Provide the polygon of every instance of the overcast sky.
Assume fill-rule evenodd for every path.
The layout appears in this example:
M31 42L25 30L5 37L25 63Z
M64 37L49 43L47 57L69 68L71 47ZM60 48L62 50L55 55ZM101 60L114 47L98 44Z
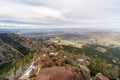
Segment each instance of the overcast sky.
M120 26L120 0L0 0L0 29L3 28L119 28Z

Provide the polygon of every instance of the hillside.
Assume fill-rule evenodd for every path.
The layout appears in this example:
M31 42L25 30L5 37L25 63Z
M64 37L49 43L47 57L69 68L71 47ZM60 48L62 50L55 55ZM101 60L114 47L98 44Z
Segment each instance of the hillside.
M55 44L43 42L32 40L21 36L21 35L10 33L3 33L1 34L0 35L0 75L5 76L9 78L13 78L15 73L19 73L18 74L22 73L22 72L31 62L31 61L35 54L39 53L37 52L42 53L47 53L51 51L56 51L61 47L56 45Z
M34 51L38 49L36 48L40 48L39 47L38 43L29 39L27 39L19 35L11 33L2 33L4 34L0 34L0 45L1 43L0 48L0 64L10 61L15 60L13 59L18 58L27 54L30 52L34 52Z
M119 47L103 46L105 45L95 44L87 44L83 46L80 48L70 45L56 44L58 43L50 42L48 42L50 41L39 38L38 40L34 39L35 40L28 39L17 34L9 33L3 33L5 34L0 34L0 63L1 61L0 70L0 79L4 78L5 77L11 80L52 80L99 80L116 80L118 79L119 80L120 74L119 76L120 71L119 66Z
M76 61L72 55L69 55L62 51L59 51L55 53L48 53L38 54L35 56L34 57L30 65L29 66L20 77L16 77L15 80L90 80L88 79L95 80L109 80L108 78L104 76L100 73L98 73L95 77L91 77L90 72L87 66L84 65L83 66L81 61L79 61L79 58L76 58ZM87 63L86 65L88 65Z

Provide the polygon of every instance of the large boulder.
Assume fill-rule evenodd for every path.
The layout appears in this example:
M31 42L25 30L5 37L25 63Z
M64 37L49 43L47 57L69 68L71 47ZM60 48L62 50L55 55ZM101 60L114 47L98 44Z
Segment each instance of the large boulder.
M108 78L100 73L96 74L96 76L92 79L95 80L110 80Z
M83 75L79 72L77 68L70 66L60 66L62 67L58 66L53 66L55 67L45 68L41 69L38 75L35 80L84 80L84 79Z

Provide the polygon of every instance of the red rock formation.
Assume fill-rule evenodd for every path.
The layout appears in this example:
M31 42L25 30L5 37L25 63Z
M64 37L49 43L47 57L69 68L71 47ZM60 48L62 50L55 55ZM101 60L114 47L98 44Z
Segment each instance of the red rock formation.
M83 74L81 74L80 69L77 67L71 66L73 65L67 64L65 63L65 59L63 57L64 55L59 53L59 54L50 56L48 55L40 54L42 55L36 55L33 60L34 62L33 66L35 66L35 69L32 69L31 73L30 73L29 77L25 78L27 77L23 78L23 80L25 79L30 80L34 80L32 79L37 80L85 80ZM36 76L33 76L34 75Z
M54 65L53 61L51 60L49 56L37 55L39 56L36 56L34 60L34 64L35 66L40 65L42 65L40 66L45 68L46 67L50 67Z
M110 80L108 78L100 73L96 74L96 76L92 79L95 80Z
M36 78L35 80L84 80L83 75L79 72L77 68L70 66L64 66L62 67L56 66L48 68L46 68L42 69L39 73L39 74Z

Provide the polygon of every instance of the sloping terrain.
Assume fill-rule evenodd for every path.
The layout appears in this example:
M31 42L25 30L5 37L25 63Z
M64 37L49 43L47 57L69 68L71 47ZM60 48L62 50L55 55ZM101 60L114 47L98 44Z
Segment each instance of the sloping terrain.
M37 50L38 47L39 49L39 44L36 42L25 38L19 35L11 33L2 33L4 34L0 34L0 64L10 61L16 58L18 58L27 54L31 51L33 51Z
M21 54L20 52L9 45L8 45L1 40L0 41L0 64L5 63L5 62L13 60L15 57L15 56L18 57L23 56L22 52Z
M90 73L90 72L86 66L85 65L81 65L80 66L81 62L77 62L77 61L72 59L72 57L68 56L66 53L62 52L57 52L55 53L39 54L35 56L34 57L33 62L32 60L31 64L24 72L21 76L21 77L16 78L15 80L91 80L89 79L94 80L109 80L108 78L104 76L100 73L99 73L94 77L91 78Z
M119 47L110 47L101 45L93 44L89 44L85 45L80 48L68 45L61 45L56 43L50 42L46 40L42 39L42 40L39 39L38 41L25 38L19 35L11 33L3 33L5 34L0 34L0 72L1 78L7 77L8 79L13 80L60 80L99 80L115 80L119 79Z
M43 42L38 41L34 40L28 39L17 34L9 33L1 33L0 36L0 75L3 76L10 78L14 79L13 78L15 74L18 74L19 75L29 64L31 61L34 55L38 53L39 52L43 53L47 53L52 51L56 51L59 50L60 46L55 45L55 44Z
M70 66L66 66L60 67L54 66L56 67L46 68L41 70L39 74L36 78L35 80L84 80L83 76L78 70L78 73L76 68L75 70L75 67Z

